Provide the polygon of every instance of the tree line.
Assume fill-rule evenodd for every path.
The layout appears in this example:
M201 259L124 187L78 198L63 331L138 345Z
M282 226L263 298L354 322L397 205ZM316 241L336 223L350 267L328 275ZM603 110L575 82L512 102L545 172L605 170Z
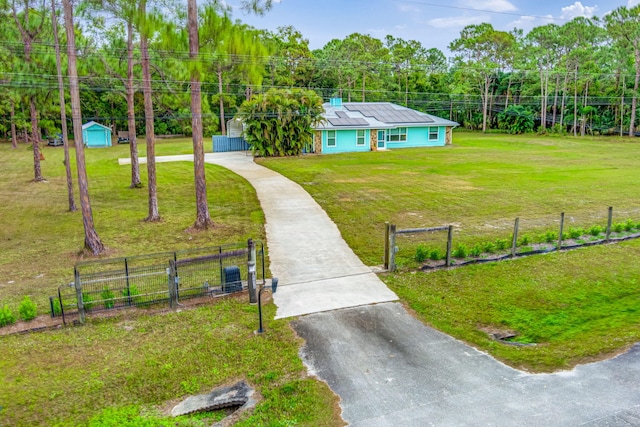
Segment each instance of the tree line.
M577 18L563 24L541 25L526 34L521 30L499 31L487 23L466 26L450 44L451 59L440 50L389 35L382 39L359 33L332 40L320 49L310 50L308 40L291 25L273 32L257 29L232 18L232 12L220 2L209 2L198 7L195 0L189 0L186 7L170 0L87 0L73 5L70 0L20 0L0 0L0 133L16 147L20 140L33 145L35 181L43 179L39 164L39 144L44 134L64 133L70 210L75 209L68 158L67 127L73 128L84 218L90 218L88 195L82 189L84 180L80 125L90 119L129 133L132 164L130 187L141 188L136 135L145 135L148 159L149 222L160 218L155 191L154 139L156 134L191 134L194 146L198 213L195 225L200 228L211 224L206 203L202 147L202 136L226 132L226 121L238 112L242 103L272 89L303 89L315 91L321 98L340 97L347 101L389 101L454 120L466 128L484 130L499 128L515 133L530 131L584 134L593 133L632 135L636 134L638 89L640 81L640 6L619 8L601 18ZM244 10L262 14L271 7L271 0L243 1ZM101 251L99 246L88 241L94 253Z

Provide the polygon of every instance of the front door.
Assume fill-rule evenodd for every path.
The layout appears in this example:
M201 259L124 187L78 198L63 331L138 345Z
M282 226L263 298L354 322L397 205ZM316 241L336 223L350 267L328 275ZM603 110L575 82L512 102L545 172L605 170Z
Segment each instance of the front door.
M383 130L378 130L377 137L377 148L380 149L385 149L385 137L386 139L385 131Z

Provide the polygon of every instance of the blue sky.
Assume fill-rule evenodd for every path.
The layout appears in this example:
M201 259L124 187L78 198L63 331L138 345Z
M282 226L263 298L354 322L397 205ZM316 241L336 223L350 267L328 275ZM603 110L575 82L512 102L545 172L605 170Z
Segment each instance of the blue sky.
M491 23L497 30L510 31L515 27L523 29L525 33L533 27L552 22L560 25L577 16L602 16L621 5L629 7L640 4L640 0L585 0L581 1L561 0L541 0L535 1L513 0L419 0L412 1L394 0L276 0L271 10L263 17L243 14L239 9L234 9L233 17L257 28L275 31L280 26L292 25L309 41L311 49L320 49L331 39L344 37L355 32L367 34L382 40L388 34L408 40L418 40L427 48L435 47L440 49L449 57L448 44L459 36L461 29L470 24ZM239 4L239 0L227 0L228 5L235 6Z

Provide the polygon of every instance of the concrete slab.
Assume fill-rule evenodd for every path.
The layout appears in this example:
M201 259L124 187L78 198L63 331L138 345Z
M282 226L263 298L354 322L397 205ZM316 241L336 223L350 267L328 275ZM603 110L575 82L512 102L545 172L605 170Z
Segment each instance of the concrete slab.
M341 398L342 416L351 426L449 426L472 425L507 426L567 426L572 425L607 426L640 425L640 344L633 347L630 351L611 360L579 366L571 371L551 374L530 374L515 370L497 361L488 355L426 326L408 314L400 303L385 303L304 316L293 322L294 328L306 342L301 354L310 371L325 381Z
M276 318L282 318L363 305L398 300L397 296L357 257L343 239L339 230L324 211L301 186L277 173L255 163L252 156L244 152L205 153L205 162L222 166L245 178L255 189L265 216L265 227L272 275L279 278L279 288L273 299L277 307ZM184 161L193 161L193 155L157 156L155 162ZM119 159L119 165L130 164L130 159ZM146 158L140 158L140 163L146 163Z

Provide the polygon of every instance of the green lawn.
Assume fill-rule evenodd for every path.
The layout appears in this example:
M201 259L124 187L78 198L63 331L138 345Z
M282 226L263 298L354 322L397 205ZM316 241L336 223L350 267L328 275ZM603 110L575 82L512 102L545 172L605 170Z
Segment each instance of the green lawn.
M342 425L336 397L325 384L309 377L298 356L300 342L286 321L267 321L265 335L254 335L258 323L257 306L249 306L247 296L220 300L203 307L151 315L143 309L102 320L89 316L87 326L15 336L0 336L0 425L5 426L115 426L205 426L225 415L183 417L177 424L166 416L166 410L184 397L244 378L254 385L262 399L253 413L245 414L238 426ZM116 159L128 156L128 146L86 150L92 207L97 230L111 257L194 248L264 238L264 219L254 190L245 180L220 167L206 165L209 206L215 229L195 233L187 231L196 218L192 163L158 163L158 197L162 222L151 224L143 221L147 214L147 189L129 189L130 166L119 166ZM47 183L33 183L32 155L23 144L15 151L6 143L0 143L0 254L0 308L6 304L15 314L23 295L31 295L42 315L48 313L48 295L54 295L59 285L73 281L73 268L84 244L81 213L68 213L62 148L44 147L43 173ZM158 155L192 153L190 140L160 140L155 149ZM265 318L273 319L275 307L267 304ZM141 165L142 179L146 185L146 165ZM140 156L145 156L145 144L140 145Z
M557 231L560 212L566 212L567 227L606 226L607 206L614 206L614 222L622 222L628 218L640 223L640 192L637 163L640 153L640 139L586 138L490 135L455 132L453 146L427 149L408 149L385 152L261 159L261 163L300 183L323 207L337 224L347 242L364 261L372 265L382 264L385 220L407 228L454 224L454 241L469 244L510 238L514 218L520 217L520 233L534 236L547 230ZM398 237L400 272L381 277L427 323L486 351L512 365L537 371L549 371L612 354L640 340L640 268L637 262L640 251L640 241L635 241L526 258L497 264L479 265L431 273L415 272L415 247L422 242L435 247L446 244L446 233ZM537 345L525 347L506 345L489 339L486 331L517 332L516 341Z

